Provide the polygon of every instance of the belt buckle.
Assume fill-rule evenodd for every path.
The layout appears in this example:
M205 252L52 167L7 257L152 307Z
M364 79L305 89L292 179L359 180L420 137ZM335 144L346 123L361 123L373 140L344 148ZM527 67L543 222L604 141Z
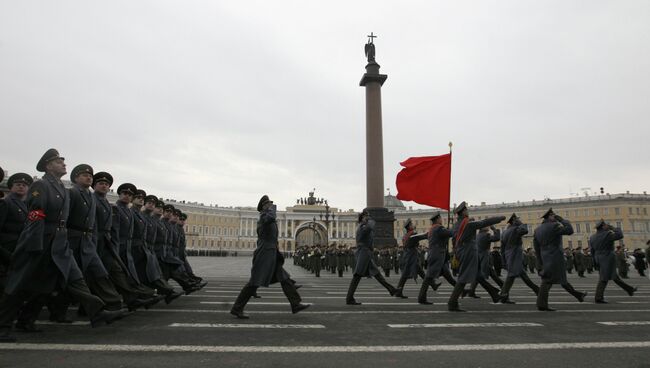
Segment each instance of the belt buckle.
M65 220L60 220L59 223L58 227L61 228L65 228L66 226Z

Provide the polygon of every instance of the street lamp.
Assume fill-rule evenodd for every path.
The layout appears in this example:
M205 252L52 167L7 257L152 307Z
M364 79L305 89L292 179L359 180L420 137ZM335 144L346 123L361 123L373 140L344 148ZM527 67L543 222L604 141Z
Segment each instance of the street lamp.
M331 216L331 221L335 221L335 216L332 212L331 214L330 208L326 200L325 203L325 211L319 214L321 221L323 221L323 217L326 227L326 235L325 239L326 245L330 246L329 245L329 228L330 218Z

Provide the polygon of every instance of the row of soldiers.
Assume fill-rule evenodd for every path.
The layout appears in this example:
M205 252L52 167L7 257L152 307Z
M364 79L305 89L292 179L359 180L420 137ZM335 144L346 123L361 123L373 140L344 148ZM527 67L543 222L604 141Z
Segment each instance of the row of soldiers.
M541 285L537 285L529 278L525 268L523 238L528 232L528 228L514 212L508 220L508 225L502 233L494 226L507 218L500 216L477 221L470 217L468 205L464 202L454 211L458 218L452 229L444 228L439 212L431 218L431 226L427 232L417 233L413 222L409 220L405 225L406 233L403 238L404 252L400 261L402 272L399 282L396 287L387 282L381 274L373 258L374 222L366 210L360 214L356 237L357 245L355 269L346 298L347 305L362 304L355 300L354 294L362 277L374 277L393 296L404 299L403 288L408 279L420 276L423 280L418 297L419 304L431 304L427 299L427 289L437 290L440 284L435 281L442 275L454 287L448 302L449 311L463 311L459 305L459 297L468 295L476 297L475 292L477 285L482 286L490 295L494 303L515 304L509 297L510 290L516 278L520 278L537 296L537 308L541 311L554 311L548 304L549 292L553 284L559 284L580 302L584 301L587 293L575 290L567 279L567 261L561 237L573 234L573 228L570 222L549 209L543 216L541 225L537 227L533 235L534 262L541 278ZM590 256L599 270L599 280L596 288L595 303L605 304L604 291L610 279L632 296L637 289L625 283L616 273L614 243L624 237L622 231L601 220L596 227L596 233L589 238ZM501 242L504 249L502 257L504 267L508 272L505 280L501 280L491 262L490 248L493 242ZM428 241L426 273L421 265L418 252L419 244L423 239ZM448 245L450 238L453 246L453 260L459 270L456 280L450 274ZM499 287L492 286L488 279L494 280Z
M65 160L56 149L49 149L41 158L36 167L44 176L34 182L29 174L17 173L8 178L9 195L0 202L0 342L13 342L12 328L25 332L41 332L34 324L44 305L49 309L51 322L72 323L67 317L67 310L72 303L79 303L78 313L88 317L92 327L108 324L125 317L140 308L149 308L163 300L168 304L182 295L198 291L207 284L194 273L185 253L186 242L184 228L186 214L130 183L121 184L117 189L119 199L113 205L105 198L113 184L113 177L107 172L95 172L90 165L82 164L73 168L70 175L72 188L66 189L60 179L67 173ZM183 292L177 291L168 282L171 278L182 287Z

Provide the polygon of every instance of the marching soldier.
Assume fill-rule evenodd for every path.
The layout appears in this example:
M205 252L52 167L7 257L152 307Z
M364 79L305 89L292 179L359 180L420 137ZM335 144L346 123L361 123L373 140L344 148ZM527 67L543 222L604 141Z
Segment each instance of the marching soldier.
M354 294L362 277L374 277L380 284L386 288L391 296L402 295L402 289L397 289L391 285L384 279L372 258L375 221L370 218L368 211L364 209L359 215L358 220L359 225L356 234L356 242L357 246L355 254L355 266L353 272L353 277L349 286L346 298L346 304L351 305L361 305L354 298Z
M573 252L572 254L571 250L567 247L565 248L564 249L564 253L567 273L571 274L574 266Z
M184 263L184 268L190 279L197 283L199 287L203 288L208 282L204 282L202 278L195 275L191 266L187 258L186 249L187 245L186 240L186 236L184 227L188 216L184 213L181 213L177 224L179 236L180 243L179 244L179 257Z
M70 212L67 223L69 243L77 263L81 268L86 282L91 292L103 300L106 305L106 309L115 310L122 310L122 298L111 281L108 273L97 252L96 242L93 238L96 230L96 209L97 205L95 198L89 190L93 181L93 168L85 163L74 167L70 175L73 186L69 189L70 201ZM67 309L67 303L63 302L62 307Z
M312 246L312 250L310 254L310 261L312 269L312 273L315 273L315 277L320 277L320 274L322 267L321 261L322 253L319 246Z
M490 249L492 243L500 241L500 231L493 226L481 228L476 236L476 243L478 258L478 265L479 269L478 273L480 277L486 280L491 277L500 287L503 285L503 281L496 275L496 271L491 267L490 256L491 258ZM475 281L471 284L468 296L475 298L481 298L476 295L476 287L479 281ZM491 234L489 230L493 230Z
M435 292L440 284L436 284L435 280L440 276L445 265L446 256L449 238L451 238L452 233L442 225L442 219L439 212L430 218L432 225L427 234L428 240L427 264L426 273L419 292L418 301L419 304L429 305L433 303L427 301L427 292L430 285Z
M144 305L148 302L148 298L146 294L143 295L136 287L136 281L132 278L126 265L123 263L119 253L119 220L115 219L118 216L116 207L110 205L106 197L113 183L113 178L108 172L99 172L94 174L93 179L93 196L96 202L96 226L94 235L94 239L96 244L97 253L109 275L111 281L117 290L122 296L124 303L132 310Z
M578 247L573 253L573 255L574 265L577 273L580 278L585 278L584 273L586 268L585 266L585 262L584 255L582 249L582 247Z
M616 261L614 253L614 242L624 238L621 228L614 228L601 219L596 226L596 233L591 236L589 240L589 247L595 263L599 265L599 281L596 289L595 302L599 304L606 304L604 297L604 292L609 280L613 280L616 284L628 293L631 297L637 289L623 282L616 273Z
M102 323L110 323L123 316L121 311L105 311L102 300L91 294L68 245L66 222L68 216L70 197L60 179L67 172L64 160L55 149L49 149L41 158L37 165L37 170L45 173L42 179L34 182L30 187L27 198L28 217L25 227L19 238L12 258L12 263L3 295L0 301L0 342L13 342L17 340L11 335L11 327L20 309L34 320L42 308L46 296L55 291L63 291L79 302L90 318L92 328L98 326ZM28 300L28 305L22 306Z
M385 275L386 278L390 277L390 273L392 266L393 262L392 261L391 251L388 249L383 249L380 253L380 263Z
M627 262L627 258L625 252L625 250L620 244L616 246L615 256L616 254L616 266L621 279L625 279L629 278L628 276L629 266Z
M122 261L126 266L133 282L132 287L137 290L141 298L145 298L143 304L146 308L156 302L155 291L144 284L144 280L139 279L133 251L133 237L135 229L135 215L128 205L132 202L137 190L136 186L130 183L124 183L118 186L117 192L119 197L116 203L113 207L115 213L113 227L119 241L119 253ZM133 310L138 308L140 305L132 305L129 309Z
M276 207L266 194L260 200L257 207L260 217L257 224L257 232L258 236L257 247L254 252L250 279L240 292L230 312L238 318L243 319L250 318L244 314L244 307L260 286L268 287L272 283L279 282L285 295L290 303L293 314L298 313L311 305L301 303L301 299L287 272L283 269L284 259L278 249L278 226L276 220Z
M402 291L407 279L411 278L416 279L419 275L422 279L426 278L424 272L420 266L418 255L418 246L420 241L427 238L427 233L418 234L415 232L416 228L411 219L409 218L406 222L404 227L407 233L403 236L402 242L404 249L401 261L401 266L402 272L397 286L398 292L395 296L399 298L409 298L404 296Z
M178 240L178 232L175 224L178 220L178 214L173 205L167 204L163 207L163 215L161 221L164 231L164 235L157 234L164 243L164 261L167 266L168 273L166 277L171 278L181 285L187 296L201 288L187 275L184 269L184 262L178 258L177 254Z
M347 257L348 259L347 251L345 250L343 245L341 245L336 255L336 260L337 264L336 264L339 277L343 277L343 273L346 267Z
M478 229L493 225L505 220L504 216L493 217L478 221L469 218L467 204L463 201L454 211L458 218L452 231L455 254L459 262L459 274L456 284L448 302L448 311L465 312L459 306L458 299L464 292L464 288L467 283L471 283L477 280L480 285L489 293L495 303L500 301L499 290L493 286L484 278L478 274L478 260L476 244L476 233Z
M163 202L153 195L146 195L145 202L143 214L146 222L146 247L148 260L147 261L147 267L155 267L155 271L148 271L154 279L149 281L149 286L157 290L159 294L165 295L165 301L167 305L183 294L175 291L164 279L164 274L156 252L157 220L153 217L157 207L162 212Z
M11 257L16 247L17 242L27 220L28 209L25 200L29 186L33 183L33 179L27 174L23 173L17 173L12 175L8 178L7 185L10 191L9 195L0 200L0 294L2 293L11 261ZM4 175L4 171L0 168L0 177Z
M537 298L537 308L541 311L555 311L548 306L548 298L549 292L553 284L559 283L568 292L576 298L579 302L583 302L587 293L577 292L567 280L567 271L565 258L562 245L562 236L573 234L573 228L570 222L555 214L551 208L541 217L544 219L541 225L535 230L533 242L537 258L542 266L540 291Z
M508 221L508 226L502 235L501 242L504 248L504 255L506 267L508 273L504 284L500 292L501 298L501 303L508 304L514 304L509 298L509 292L514 282L517 277L521 278L528 287L537 295L539 292L539 287L531 281L526 272L523 261L524 257L522 246L523 242L522 239L524 235L528 234L528 228L526 224L523 224L517 215L514 212Z
M586 247L583 251L584 255L585 267L588 274L590 274L593 272L594 264L592 255L591 255L589 247Z

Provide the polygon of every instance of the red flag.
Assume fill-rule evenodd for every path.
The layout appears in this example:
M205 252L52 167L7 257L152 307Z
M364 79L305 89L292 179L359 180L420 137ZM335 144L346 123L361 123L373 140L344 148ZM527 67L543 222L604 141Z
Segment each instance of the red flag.
M396 184L398 192L397 198L401 200L412 201L417 203L448 210L450 209L451 158L451 153L439 156L412 157L399 164L404 167L397 175Z

